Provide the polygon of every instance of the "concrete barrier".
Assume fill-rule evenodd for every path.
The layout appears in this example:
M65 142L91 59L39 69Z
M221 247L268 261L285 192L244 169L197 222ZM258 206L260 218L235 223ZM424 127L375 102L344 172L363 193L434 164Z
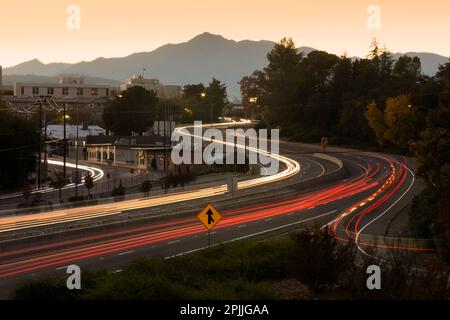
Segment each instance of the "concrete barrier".
M343 162L339 159L335 157L333 157L329 155L321 153L314 153L313 155L314 157L329 161L337 165L339 169L343 167Z

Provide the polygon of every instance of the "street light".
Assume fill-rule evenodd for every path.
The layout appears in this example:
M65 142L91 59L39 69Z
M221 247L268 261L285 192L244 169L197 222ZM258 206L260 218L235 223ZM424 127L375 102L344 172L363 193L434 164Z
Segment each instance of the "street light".
M250 97L249 100L250 103L252 103L256 104L258 99L257 97Z
M257 105L258 97L250 97L249 100L250 104L254 105L252 106L255 107ZM253 108L251 108L251 118L253 121L253 116L254 112Z
M213 123L213 113L211 99L207 100L209 101L210 111L210 123L212 129ZM207 96L208 95L204 92L203 92L199 95L203 98L206 98Z

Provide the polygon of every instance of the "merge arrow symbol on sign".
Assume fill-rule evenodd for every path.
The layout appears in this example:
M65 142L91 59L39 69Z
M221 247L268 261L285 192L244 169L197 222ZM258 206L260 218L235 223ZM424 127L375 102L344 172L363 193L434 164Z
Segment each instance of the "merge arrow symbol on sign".
M206 214L208 217L208 224L210 224L214 223L214 213L209 209Z
M209 230L213 229L218 222L222 219L222 215L210 204L205 209L200 212L198 216L197 216L201 223Z

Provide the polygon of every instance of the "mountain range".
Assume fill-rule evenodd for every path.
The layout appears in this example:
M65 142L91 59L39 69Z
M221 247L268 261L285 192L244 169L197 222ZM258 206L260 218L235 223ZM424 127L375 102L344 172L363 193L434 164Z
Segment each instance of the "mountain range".
M145 78L159 78L163 84L177 84L181 85L202 82L206 84L214 77L227 84L229 97L232 98L240 96L238 82L243 76L251 74L255 70L264 68L267 64L266 54L274 47L274 41L237 41L226 39L222 36L205 32L184 43L164 45L150 52L143 52L135 53L125 57L109 58L98 58L94 60L75 63L53 63L45 64L36 59L3 69L4 83L9 83L22 81L45 82L55 82L59 74L81 74L86 76L86 83L92 83L117 84L129 78L134 74L140 74L145 67ZM429 75L434 75L440 64L447 63L449 58L432 53L416 52L403 53L409 56L417 56L421 59L423 73ZM300 47L298 50L307 54L316 49L308 47ZM396 53L393 58L398 58L402 53Z

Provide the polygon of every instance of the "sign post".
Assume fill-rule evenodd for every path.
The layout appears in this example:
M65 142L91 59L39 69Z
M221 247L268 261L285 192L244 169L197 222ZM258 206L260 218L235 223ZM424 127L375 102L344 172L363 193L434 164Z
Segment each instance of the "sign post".
M214 208L212 204L209 204L206 208L199 213L197 217L200 221L208 230L208 247L212 246L211 245L211 231L217 224L222 219L222 215Z

